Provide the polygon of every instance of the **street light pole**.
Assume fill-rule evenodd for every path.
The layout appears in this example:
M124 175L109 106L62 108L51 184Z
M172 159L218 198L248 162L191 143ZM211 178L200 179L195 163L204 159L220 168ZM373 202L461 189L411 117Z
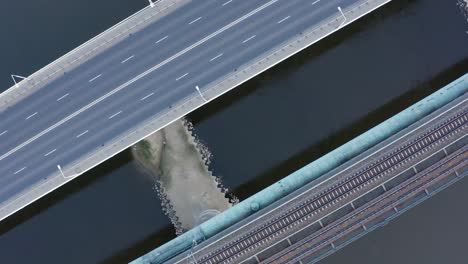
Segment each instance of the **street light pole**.
M60 165L57 165L57 167L61 174L64 179L74 178L80 175L79 173L71 175L72 176L65 176L65 175Z
M16 87L19 87L19 82L16 81L16 78L19 78L23 80L23 79L30 80L26 77L25 77L18 75L11 74L11 78L12 78L14 82Z
M152 0L148 0L150 4L150 7L154 7L154 4Z
M62 170L60 165L57 165L57 167L64 179L65 178L66 178Z
M202 99L206 102L208 102L208 100L204 97L199 88L198 85L195 87Z
M344 19L340 25L339 27L341 27L346 23L347 19L345 15L340 6L337 7L339 11L343 17Z

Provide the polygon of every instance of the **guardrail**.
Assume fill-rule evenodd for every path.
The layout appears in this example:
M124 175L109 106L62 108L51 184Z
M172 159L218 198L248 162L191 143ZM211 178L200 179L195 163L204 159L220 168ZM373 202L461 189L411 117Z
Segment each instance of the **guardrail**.
M154 3L153 7L147 6L84 43L40 69L18 83L18 85L14 85L0 94L0 112L28 96L65 73L72 70L84 62L94 57L102 52L107 48L115 44L129 36L130 34L138 31L168 14L179 7L193 0L160 0Z
M379 7L391 1L392 0L367 0L360 1L342 10L345 15L349 16L350 20L346 20L344 24L341 12L337 9L336 14L326 19L318 26L312 27L297 35L279 44L274 48L259 55L253 59L242 65L232 72L223 76L212 82L203 88L203 93L206 100L211 101L256 76L260 73L276 65L313 44L317 42ZM106 160L148 136L150 134L166 126L196 109L207 103L204 99L200 97L195 93L184 98L181 98L180 103L169 108L146 120L127 133L116 137L105 144L105 146L87 154L85 159L77 160L67 167L70 174L81 174ZM370 2L378 3L375 8L363 13L359 13L359 9L366 9Z

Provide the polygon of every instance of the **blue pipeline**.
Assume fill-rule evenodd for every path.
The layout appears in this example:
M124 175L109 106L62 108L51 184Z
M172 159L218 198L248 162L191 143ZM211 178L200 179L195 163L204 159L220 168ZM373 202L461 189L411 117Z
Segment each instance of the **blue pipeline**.
M199 242L212 236L247 217L256 211L269 205L322 175L328 172L408 126L460 96L468 91L468 73L392 117L341 146L293 173L220 214L216 216L143 256L131 262L133 264L161 263L182 252L191 248L193 241Z

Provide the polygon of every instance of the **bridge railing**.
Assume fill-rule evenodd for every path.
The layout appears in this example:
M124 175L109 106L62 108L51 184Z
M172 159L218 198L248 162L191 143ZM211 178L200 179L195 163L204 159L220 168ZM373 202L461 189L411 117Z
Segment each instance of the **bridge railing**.
M287 40L280 43L273 48L258 55L251 60L241 65L235 70L215 80L202 89L203 94L209 101L213 100L241 84L249 80L265 70L274 66L295 54L335 32L354 21L364 16L373 10L391 1L392 0L363 0L342 9L344 13L349 19L342 25L343 18L338 9L336 13L325 19L317 26L311 27ZM184 116L205 103L206 102L195 92L181 99L178 104L166 109L136 125L135 128L108 141L101 147L84 155L86 158L76 160L63 168L70 174L77 175L85 172L133 145L158 130L168 125L174 121ZM362 13L361 9L367 11Z
M25 79L0 94L0 112L28 96L65 73L72 70L84 62L94 57L102 52L107 48L121 41L127 37L132 33L137 32L152 23L163 17L179 7L191 1L192 0L160 0L155 2L153 7L148 6L130 16L72 50L32 74Z

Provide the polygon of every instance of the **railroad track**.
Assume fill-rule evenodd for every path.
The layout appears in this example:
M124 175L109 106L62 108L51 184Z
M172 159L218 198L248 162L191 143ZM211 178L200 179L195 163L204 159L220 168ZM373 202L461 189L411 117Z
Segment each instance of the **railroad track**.
M383 212L387 212L395 208L395 205L403 202L407 199L411 199L415 194L424 190L433 183L437 181L440 175L447 175L454 171L454 168L459 168L467 164L467 154L468 146L463 146L457 154L446 159L425 171L417 177L413 178L402 185L397 190L393 190L383 195L359 208L356 213L350 214L320 231L312 236L305 239L299 243L294 247L289 248L262 262L266 264L279 263L296 263L301 259L308 256L311 251L319 250L325 246L329 245L347 233L345 232L351 232L357 228L361 228L363 219L372 219L379 216ZM314 243L319 237L334 229L341 227L344 227L338 231L331 236L327 236L319 241ZM429 175L449 164L455 161L453 165L438 172L437 176L426 179ZM296 251L300 251L294 254L292 258L287 256ZM399 192L407 187L407 190L402 193ZM375 209L370 212L368 211L373 208ZM393 196L393 200L388 198ZM389 201L382 203L388 199ZM306 244L311 243L311 245Z
M197 263L202 264L226 263L239 257L250 250L262 245L287 230L315 215L330 206L362 188L374 182L389 173L402 166L407 162L423 154L439 143L444 141L467 126L468 120L468 109L464 109L463 111L453 116L442 123L383 157L375 162L340 182L334 185L312 198L306 200L294 208L266 223L254 230L248 233L202 257L197 259Z

